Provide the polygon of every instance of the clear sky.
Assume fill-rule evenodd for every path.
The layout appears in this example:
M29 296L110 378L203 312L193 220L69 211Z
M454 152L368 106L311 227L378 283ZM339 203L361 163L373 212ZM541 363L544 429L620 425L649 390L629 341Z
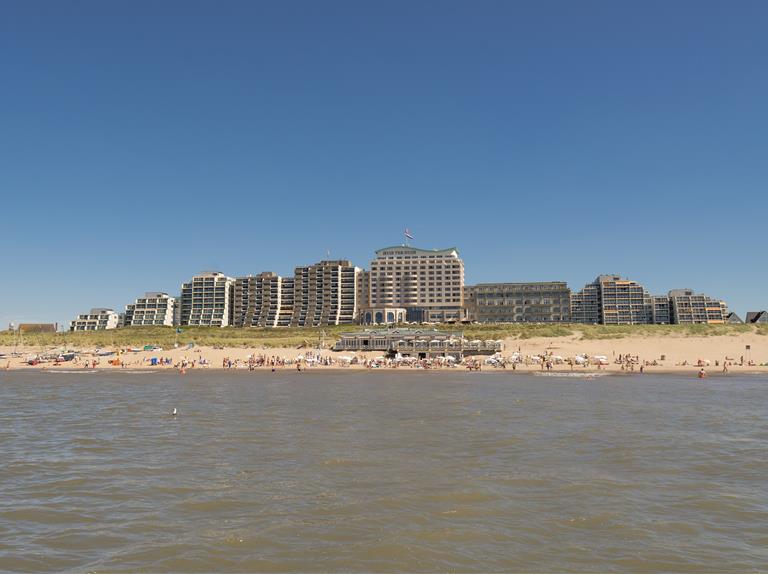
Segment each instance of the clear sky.
M178 292L181 283L200 270L215 269L234 276L270 270L283 274L331 255L367 267L375 249L400 243L406 226L420 248L458 247L465 261L467 282L565 280L576 290L600 273L619 273L644 283L654 294L685 286L725 299L737 313L768 307L766 216L768 200L768 1L647 1L392 1L75 1L5 0L0 7L0 194L1 234L0 326L12 321L66 321L96 305L120 309L147 290Z

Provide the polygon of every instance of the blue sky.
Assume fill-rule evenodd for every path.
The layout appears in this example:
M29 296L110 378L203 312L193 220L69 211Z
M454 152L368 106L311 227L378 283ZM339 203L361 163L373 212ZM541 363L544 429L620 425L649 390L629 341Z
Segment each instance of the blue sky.
M94 306L122 307L147 290L178 292L181 282L202 269L219 269L233 276L270 270L283 274L326 257L347 258L366 268L375 249L400 242L407 226L421 248L458 247L465 261L467 282L565 280L576 290L600 273L619 273L644 283L654 294L686 286L726 299L736 312L768 307L765 225L768 172L768 3L762 1L584 2L432 1L131 2L6 0L0 10L0 211L2 224L0 326L12 321L66 321Z

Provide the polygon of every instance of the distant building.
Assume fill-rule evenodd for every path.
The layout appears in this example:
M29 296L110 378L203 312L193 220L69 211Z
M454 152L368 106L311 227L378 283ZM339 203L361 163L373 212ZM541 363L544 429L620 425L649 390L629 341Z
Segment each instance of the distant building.
M724 302L707 296L703 294L697 294L691 289L677 289L669 291L670 311L673 324L723 324L727 315L727 308Z
M294 299L294 278L284 278L272 272L264 272L254 276L240 277L235 280L233 303L233 325L239 327L268 327L289 326L293 315Z
M295 268L294 277L293 313L291 319L291 326L316 326L350 324L357 322L359 310L357 302L358 290L358 280L361 269L355 266L349 260L325 260L313 265Z
M672 321L670 309L670 300L668 296L664 295L659 295L651 297L652 305L652 323L661 325L666 324L671 324Z
M397 316L397 310L406 308L406 320L420 322L453 322L462 320L465 316L463 307L464 265L456 249L426 250L403 245L378 250L366 278L368 293L364 299L369 310L374 309L383 313L384 317Z
M163 292L148 292L142 297L136 299L134 303L126 305L126 310L123 317L122 326L136 326L159 325L170 326L174 325L174 318L176 303L176 299Z
M233 288L235 280L219 272L203 272L182 285L181 294L181 303L180 324L192 326L211 326L224 327L230 325L230 307Z
M613 325L653 324L654 305L651 296L643 286L635 281L625 279L617 275L600 275L591 283L587 284L580 292L572 294L571 301L572 322Z
M729 312L726 317L726 322L730 324L742 324L745 322L734 312Z
M745 322L753 324L763 324L768 323L768 311L762 310L764 311L750 312L747 313Z
M565 282L536 282L532 283L488 283L464 287L464 303L467 310L467 317L470 321L483 322L569 322L571 314L571 292Z
M70 331L90 331L112 329L118 328L118 315L113 309L105 308L92 308L89 313L80 315L70 323Z
M492 354L503 350L503 342L490 340L485 341L477 340L470 341L464 338L462 332L452 332L443 330L427 329L392 328L376 330L366 330L341 334L341 339L334 346L334 351L376 351L392 356L412 357L421 359L442 356L452 356L458 359L465 355Z

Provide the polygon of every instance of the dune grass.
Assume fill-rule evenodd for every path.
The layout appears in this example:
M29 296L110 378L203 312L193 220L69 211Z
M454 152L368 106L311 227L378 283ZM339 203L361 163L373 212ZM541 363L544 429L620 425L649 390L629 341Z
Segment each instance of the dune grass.
M158 345L164 348L171 348L176 343L183 345L191 344L207 346L258 348L297 347L315 347L324 339L326 348L332 346L342 332L359 330L364 327L351 325L325 327L243 328L185 327L178 336L174 327L133 327L103 331L26 334L21 337L8 331L0 332L0 345L11 346L18 344L62 348L137 347L147 345ZM438 325L434 327L443 330L461 330L468 339L495 340L511 337L523 340L538 337L553 338L571 336L579 336L585 340L612 339L631 337L677 337L734 336L744 333L755 333L768 336L768 325L647 325L619 326L564 324L519 324Z

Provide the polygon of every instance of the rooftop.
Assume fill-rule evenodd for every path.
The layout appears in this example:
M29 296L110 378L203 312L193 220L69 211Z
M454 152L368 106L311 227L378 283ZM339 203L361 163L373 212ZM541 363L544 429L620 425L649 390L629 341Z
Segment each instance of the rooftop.
M388 253L396 250L397 254L415 254L444 255L454 255L458 257L459 254L457 248L453 247L441 250L437 249L433 249L431 250L418 248L406 245L400 245L396 246L386 247L375 251L376 255L380 255L395 254L396 253Z

